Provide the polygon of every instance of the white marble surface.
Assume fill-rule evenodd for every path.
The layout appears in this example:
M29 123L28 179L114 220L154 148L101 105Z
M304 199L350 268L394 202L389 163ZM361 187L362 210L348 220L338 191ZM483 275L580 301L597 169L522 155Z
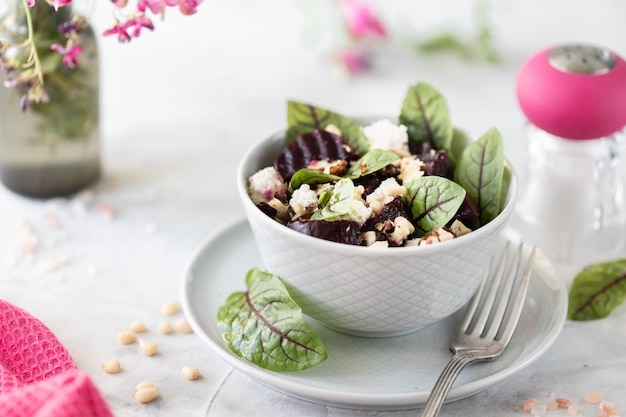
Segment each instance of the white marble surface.
M104 178L96 187L70 200L40 201L25 199L0 188L0 296L41 318L68 348L79 367L90 373L117 417L168 416L411 416L417 411L382 412L341 409L304 402L272 391L229 367L209 351L195 335L160 336L156 331L164 302L180 299L181 280L195 248L218 227L244 216L233 185L236 163L248 145L283 126L286 98L309 101L355 115L397 113L406 87L419 80L428 81L446 95L456 124L479 133L495 125L506 139L507 154L517 169L524 165L523 117L516 104L513 87L517 68L533 52L556 43L576 41L601 44L626 56L626 6L622 0L559 0L548 3L538 0L491 2L495 40L503 59L496 65L465 61L449 56L421 57L402 47L399 40L380 54L370 75L345 82L336 80L322 63L326 43L311 43L305 34L302 2L243 0L236 3L205 0L197 16L184 18L170 14L154 31L125 46L112 39L102 40ZM533 365L500 384L474 396L444 406L441 416L518 416L522 402L530 395L545 399L552 394L578 400L586 393L601 390L625 413L626 382L626 310L624 306L602 321L583 323L567 322L555 344ZM375 2L398 31L424 33L448 22L462 28L471 12L464 1L421 2L380 0ZM120 346L115 335L136 319L146 322L162 353L150 359L139 354L136 346ZM132 391L136 382L150 378L162 390L160 400L143 406L134 401ZM27 223L39 240L38 251L27 257L15 250ZM122 361L123 373L107 376L99 364L115 356ZM179 374L185 363L200 368L202 379L187 382ZM110 17L105 3L98 4L94 21L103 30ZM54 212L61 222L56 230L46 227L46 215ZM564 280L571 280L572 265L558 266ZM582 414L593 417L598 413L585 407Z

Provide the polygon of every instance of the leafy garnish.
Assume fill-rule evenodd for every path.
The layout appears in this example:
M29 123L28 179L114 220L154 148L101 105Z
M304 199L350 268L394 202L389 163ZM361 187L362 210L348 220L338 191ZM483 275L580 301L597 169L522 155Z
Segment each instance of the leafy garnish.
M355 179L375 172L400 159L399 155L392 151L375 148L366 153L357 161L352 164L346 175L350 178Z
M480 212L481 223L485 224L495 218L500 212L504 164L503 140L497 129L492 128L479 139L469 144L462 154L457 164L454 174L454 180L464 188L477 206Z
M287 141L290 142L299 135L310 132L317 129L322 130L326 130L329 125L333 125L340 129L343 140L360 154L365 154L369 148L369 144L367 139L361 128L355 121L350 118L330 110L321 108L305 103L293 101L288 101L287 106Z
M568 318L572 320L592 320L606 317L617 307L626 300L626 259L593 264L580 272L574 279L569 293Z
M406 183L407 193L404 197L405 204L410 208L411 212L418 235L423 235L437 228L442 227L448 223L454 216L463 202L466 192L461 186L443 177L433 176L429 176L416 179Z
M327 351L322 341L303 318L301 309L291 297L278 276L253 268L246 275L247 292L234 292L229 296L225 304L218 310L218 326L223 339L235 354L265 369L286 372L300 371L318 365L327 358Z
M320 206L311 216L311 220L324 220L331 221L340 218L348 213L354 200L355 187L353 182L350 179L344 178L336 183L329 196L327 195L319 201Z
M420 82L408 89L401 107L399 119L400 123L406 126L409 138L409 143L428 142L435 149L442 149L451 154L451 143L453 135L453 127L451 121L447 104L444 98L438 90L428 84Z
M290 181L289 187L293 190L298 189L302 184L306 184L310 185L330 183L341 179L341 177L335 175L322 172L318 170L308 168L304 168L295 172Z

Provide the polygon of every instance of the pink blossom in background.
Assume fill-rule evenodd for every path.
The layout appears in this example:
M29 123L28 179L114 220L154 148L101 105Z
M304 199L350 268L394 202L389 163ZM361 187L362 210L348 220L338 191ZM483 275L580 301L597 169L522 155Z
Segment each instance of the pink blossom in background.
M78 56L83 50L82 45L74 45L69 47L65 47L59 44L51 44L51 49L62 54L63 55L62 59L65 66L70 69L78 67Z
M338 52L335 57L335 63L338 68L344 75L351 76L360 74L366 71L370 68L369 57L368 53L361 49L346 49Z
M346 26L352 37L359 39L371 36L381 38L386 38L387 32L384 26L367 5L357 0L339 0L344 14Z

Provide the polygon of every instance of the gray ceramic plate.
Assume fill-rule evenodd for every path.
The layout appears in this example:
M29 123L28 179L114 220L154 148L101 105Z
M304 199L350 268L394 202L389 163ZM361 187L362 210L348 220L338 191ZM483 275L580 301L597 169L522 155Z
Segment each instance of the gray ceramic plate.
M309 401L335 406L362 409L404 409L417 408L425 402L438 376L451 357L448 344L459 320L459 313L409 335L377 339L349 336L335 332L311 320L310 323L323 340L328 350L328 359L317 367L297 373L277 373L264 370L234 355L222 341L216 324L217 311L231 292L245 290L244 278L248 270L262 265L251 231L246 221L242 220L213 235L202 244L193 257L183 282L182 297L184 310L197 335L203 339L211 351L235 368L264 384L286 394ZM564 282L557 277L547 259L538 253L522 318L509 347L498 360L470 366L463 371L450 391L448 401L458 400L481 391L527 367L547 350L557 337L564 323L567 309L567 293ZM506 239L517 240L512 232L508 230Z

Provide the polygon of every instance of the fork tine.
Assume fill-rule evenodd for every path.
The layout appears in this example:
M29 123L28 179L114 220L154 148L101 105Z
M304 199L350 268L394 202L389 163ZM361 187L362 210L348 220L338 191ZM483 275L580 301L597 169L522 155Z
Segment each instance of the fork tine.
M509 251L510 242L507 241L503 249L489 285L487 294L478 317L471 332L473 335L481 335L484 330L497 295L497 291L505 271L505 267L507 263L507 255Z
M484 337L487 339L491 339L495 338L502 324L511 296L518 273L519 265L521 260L523 245L520 242L513 256L507 249L502 259L513 257L508 268L508 276L502 285L503 287L500 293L499 301L493 314L491 317L491 323Z
M507 322L504 327L499 342L505 347L507 346L513 334L519 320L522 311L530 281L530 278L532 274L533 263L536 250L536 246L533 245L530 250L526 263L523 275Z

